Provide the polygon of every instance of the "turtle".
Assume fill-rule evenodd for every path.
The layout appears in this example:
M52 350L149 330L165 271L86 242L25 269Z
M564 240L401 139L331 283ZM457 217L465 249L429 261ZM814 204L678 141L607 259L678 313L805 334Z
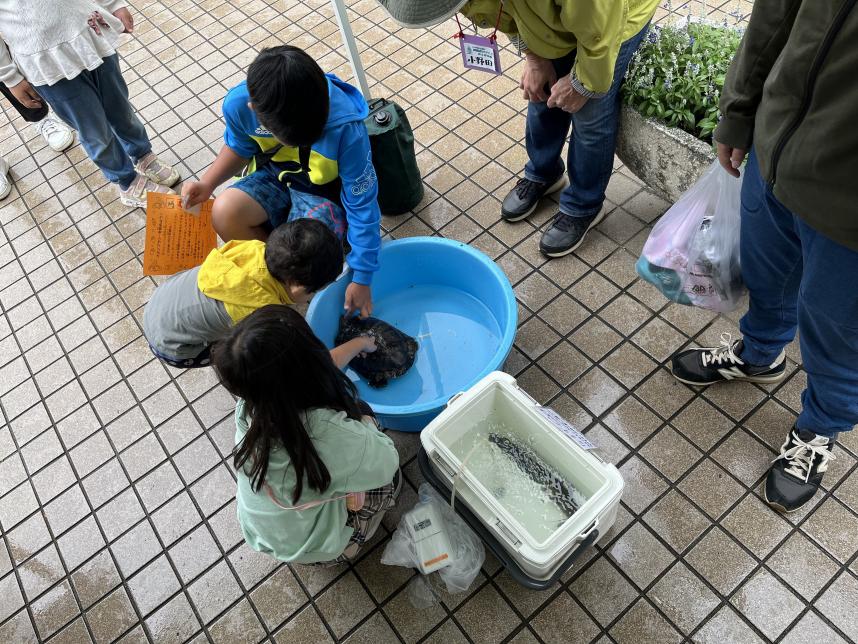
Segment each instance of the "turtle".
M385 321L373 317L361 318L354 316L346 316L342 318L335 342L339 345L357 337L368 335L374 337L377 347L375 352L357 356L350 362L350 366L374 388L381 388L387 385L389 380L404 375L413 365L418 347L417 341Z

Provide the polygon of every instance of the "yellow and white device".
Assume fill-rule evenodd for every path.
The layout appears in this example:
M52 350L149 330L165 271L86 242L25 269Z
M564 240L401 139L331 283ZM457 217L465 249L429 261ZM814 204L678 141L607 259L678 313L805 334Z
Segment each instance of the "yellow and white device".
M403 516L413 534L420 573L428 574L451 565L453 555L444 519L435 503L420 503Z

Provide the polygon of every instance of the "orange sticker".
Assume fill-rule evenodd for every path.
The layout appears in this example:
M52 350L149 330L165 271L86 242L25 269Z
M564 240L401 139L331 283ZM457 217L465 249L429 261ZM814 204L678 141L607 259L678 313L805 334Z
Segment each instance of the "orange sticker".
M445 560L450 556L446 553L429 560L423 562L423 566L428 568L428 567Z
M182 209L181 196L149 192L147 196L146 223L146 235L143 268L144 275L171 275L200 265L217 244L217 237L212 225L211 218L213 200L209 200L201 205L199 216Z

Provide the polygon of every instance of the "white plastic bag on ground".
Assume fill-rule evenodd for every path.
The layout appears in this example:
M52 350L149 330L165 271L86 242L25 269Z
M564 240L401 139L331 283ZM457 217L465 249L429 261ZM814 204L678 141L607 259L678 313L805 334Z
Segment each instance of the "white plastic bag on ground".
M449 564L436 572L445 584L448 592L452 594L464 592L469 588L478 574L485 559L484 545L480 539L435 491L428 483L423 483L418 490L419 498L418 504L433 504L444 521L444 526L450 545ZM401 520L381 558L381 564L415 568L420 569L420 559L417 552L414 530L407 519L407 512ZM412 583L410 594L415 606L422 608L433 605L431 586L419 575Z
M699 180L663 215L651 232L636 267L638 274L647 281L654 284L669 300L720 312L728 312L737 308L745 289L742 281L739 252L741 179L732 178L716 160Z

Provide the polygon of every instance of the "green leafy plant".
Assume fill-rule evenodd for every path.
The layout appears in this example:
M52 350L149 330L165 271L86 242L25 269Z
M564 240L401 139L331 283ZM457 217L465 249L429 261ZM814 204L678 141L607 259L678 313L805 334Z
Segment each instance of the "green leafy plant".
M688 20L682 25L654 26L631 61L623 91L624 102L648 117L654 117L683 130L706 142L712 142L712 134L720 118L718 104L726 73L741 41L742 31L728 26Z

